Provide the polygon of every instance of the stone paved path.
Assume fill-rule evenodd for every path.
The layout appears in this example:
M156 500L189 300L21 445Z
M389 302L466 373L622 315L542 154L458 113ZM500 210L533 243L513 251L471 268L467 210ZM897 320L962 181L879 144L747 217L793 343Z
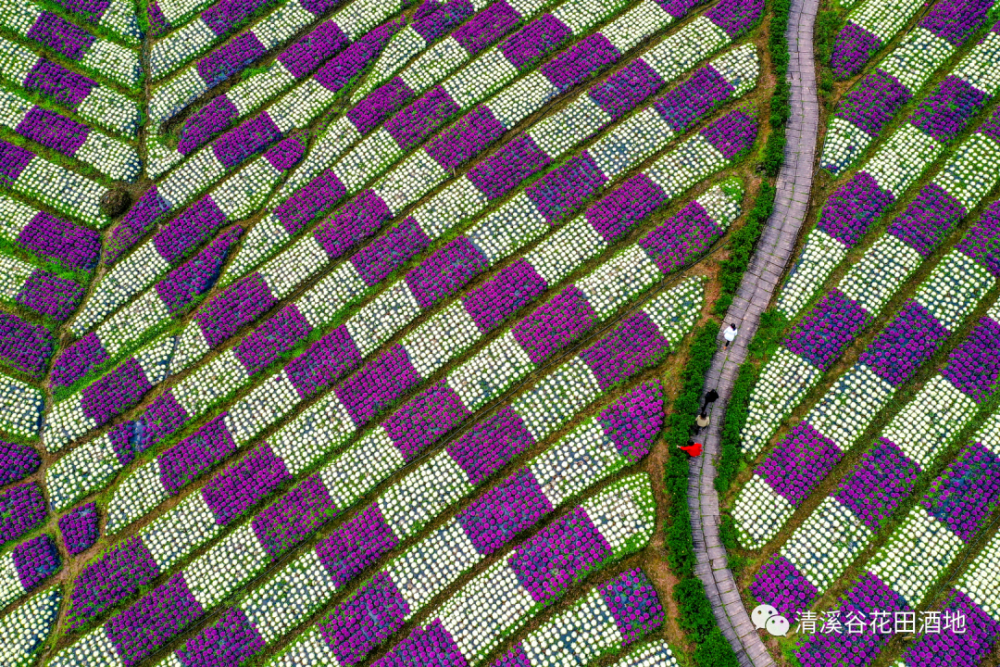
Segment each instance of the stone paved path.
M759 667L775 665L750 619L727 563L727 556L719 535L719 501L714 485L722 419L740 364L745 360L748 344L757 329L760 316L769 303L791 254L808 209L817 139L819 109L817 97L813 51L813 27L820 0L792 0L787 37L790 53L791 112L787 133L784 164L777 179L775 206L722 328L735 321L739 328L739 335L727 354L719 348L706 379L705 390L715 388L721 396L715 405L702 456L691 459L689 482L689 503L697 562L696 573L703 582L720 628L738 655L741 665Z

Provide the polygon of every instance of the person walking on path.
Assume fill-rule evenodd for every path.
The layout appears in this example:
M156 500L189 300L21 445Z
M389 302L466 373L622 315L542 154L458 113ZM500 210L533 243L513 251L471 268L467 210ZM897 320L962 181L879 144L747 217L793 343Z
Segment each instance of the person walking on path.
M724 340L725 338L724 350L727 351L729 346L735 339L738 333L738 329L734 323L730 323L728 327L724 330Z

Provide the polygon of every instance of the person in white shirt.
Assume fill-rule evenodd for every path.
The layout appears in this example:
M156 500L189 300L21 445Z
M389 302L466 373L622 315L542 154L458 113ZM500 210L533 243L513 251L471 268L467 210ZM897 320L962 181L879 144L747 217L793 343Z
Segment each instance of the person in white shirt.
M738 333L738 329L734 323L730 323L728 327L724 330L724 340L725 338L724 350L728 351L728 347L735 339Z

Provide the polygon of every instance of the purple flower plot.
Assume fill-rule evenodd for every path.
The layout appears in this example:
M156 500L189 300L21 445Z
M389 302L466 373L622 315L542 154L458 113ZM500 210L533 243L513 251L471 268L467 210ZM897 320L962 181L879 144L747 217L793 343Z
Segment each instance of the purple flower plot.
M409 389L416 385L421 378L414 368L404 347L397 344L368 364L338 387L335 392L356 425L360 427L371 421L374 417L400 398Z
M988 317L983 316L969 334L968 338L950 353L947 364L941 374L956 388L978 403L993 393L1000 375L1000 324Z
M600 588L599 592L611 613L622 636L624 645L629 645L661 625L665 619L665 613L654 587L641 569L636 568L623 573Z
M54 341L52 333L43 326L31 324L12 314L0 312L0 360L4 361L19 370L34 376L41 376L53 351Z
M166 582L121 614L112 618L105 626L107 635L126 667L133 667L173 638L185 627L203 615L204 611L188 588L183 573L177 573Z
M840 460L843 454L834 442L817 431L806 422L801 422L784 438L778 444L775 449L758 467L756 471L775 491L796 507L804 501Z
M935 352L943 341L948 337L949 331L938 322L925 306L912 299L901 310L895 319L890 322L859 358L859 363L864 364L878 376L896 388L910 379L923 362Z
M24 590L29 591L35 588L50 575L58 571L61 565L60 557L55 544L49 534L44 534L16 546L13 551L12 556L19 580Z
M702 129L699 133L728 160L733 160L751 147L756 137L759 125L756 119L749 116L742 111L737 110L729 113Z
M113 547L99 559L86 565L75 580L71 596L72 603L68 614L71 628L78 628L90 619L96 617L122 600L136 593L140 587L147 585L159 574L159 568L148 549L139 538L132 538Z
M669 351L669 343L649 316L642 310L625 318L617 329L580 353L579 357L590 367L602 391L632 376L643 368L659 359Z
M876 69L861 80L856 87L842 97L835 111L835 116L841 118L875 138L899 110L911 99L912 93L894 77L880 69Z
M533 363L538 364L570 343L578 339L593 327L597 319L596 313L583 292L577 286L569 285L549 301L541 306L533 313L516 324L512 329L513 336L520 346L526 352Z
M479 554L486 556L502 548L520 532L536 524L553 509L535 477L528 468L522 468L510 477L491 489L455 517Z
M25 307L60 321L65 320L75 309L83 294L83 287L74 281L60 278L49 272L41 270L35 270L27 279L16 296L15 301Z
M832 290L826 294L802 320L793 328L784 341L785 347L794 354L803 357L825 373L865 324L868 317L867 312L856 303L837 290Z
M896 237L918 252L923 257L928 257L942 239L967 214L964 206L951 195L935 183L931 183L921 189L918 195L908 206L905 212L893 220L886 233Z
M223 667L238 664L265 648L265 642L240 608L232 607L217 622L205 628L199 633L186 641L183 648L174 653L184 667Z
M283 553L306 538L337 513L337 508L319 476L315 475L305 480L255 517L252 522L254 532L260 544L272 559L276 559Z
M598 415L597 420L602 427L605 435L611 439L619 453L630 461L634 462L639 460L647 454L654 440L661 430L664 419L664 412L662 388L659 379L642 384L630 393L608 406Z
M358 663L376 647L403 626L410 609L389 574L383 571L375 575L373 579L345 602L339 605L327 619L317 625L320 634L336 656L340 665L352 665Z
M421 392L408 401L385 420L382 425L385 431L407 461L411 461L429 446L442 438L465 419L470 414L457 393L443 380Z
M40 457L37 451L31 446L15 443L11 443L0 440L0 486L5 486L13 482L18 481L35 472L40 466Z
M675 133L681 133L692 126L714 108L730 97L735 91L732 85L712 67L708 65L697 70L688 80L659 98L654 103L654 108Z
M452 36L470 55L474 56L506 35L519 24L522 16L504 0L493 3L488 7L476 14L467 22L455 30Z
M981 110L987 101L987 95L962 79L952 75L943 80L936 91L925 99L911 117L910 122L926 134L943 143L949 142L964 130L969 120Z
M67 551L72 555L76 555L90 548L96 541L99 535L99 516L96 503L90 502L75 509L60 518L58 523Z
M980 608L978 604L967 595L958 589L952 589L942 610L942 618L946 612L950 615L961 614L966 620L964 633L949 632L925 633L911 646L904 656L906 667L977 667L991 651L1000 632L1000 624Z
M359 574L383 555L387 553L400 542L385 520L376 502L372 503L367 509L323 539L316 546L316 553L335 586L341 587Z
M84 336L75 343L63 350L54 362L51 377L51 383L53 387L69 386L92 368L108 360L109 356L95 333L91 332Z
M995 202L984 211L982 216L971 226L962 240L955 248L959 251L983 265L994 277L1000 277L1000 202Z
M531 264L522 258L502 269L492 278L462 298L463 307L476 324L481 333L487 333L495 328L508 317L543 293L547 285Z
M536 602L548 602L558 597L579 578L611 556L612 552L605 539L595 527L583 507L578 507L555 521L517 548L509 558L509 565L515 573L520 584L527 589Z
M95 231L72 223L43 212L38 212L22 230L16 239L18 245L41 256L59 261L70 268L91 269L96 264L100 250L100 235Z
M848 78L857 73L882 46L882 41L876 36L849 20L838 36L834 45L830 65L836 77L843 79Z
M515 33L499 45L499 49L504 56L514 67L522 70L528 68L540 59L561 46L572 36L572 31L562 22L551 14L545 14Z
M862 523L873 531L877 531L892 514L903 500L910 496L921 468L916 462L910 460L895 443L880 437L847 474L838 486L834 497L854 514Z
M521 417L509 405L500 409L495 415L476 425L459 438L447 446L447 453L468 476L470 484L477 485L505 464L535 444L535 440L526 427Z
M933 516L944 523L962 540L967 541L977 532L986 517L996 505L1000 494L1000 458L980 443L973 443L965 448L940 476L933 481L930 488L921 501L921 505Z
M988 0L943 0L936 3L930 10L919 25L933 34L947 41L953 46L958 47L986 20L987 14L994 4Z
M201 492L206 504L212 511L218 525L227 525L277 488L290 477L283 461L274 454L269 445L264 443L235 465L214 476Z
M818 591L795 567L788 559L776 553L771 559L761 567L750 587L751 594L759 601L773 606L792 623L796 622L798 612L807 608L818 595Z

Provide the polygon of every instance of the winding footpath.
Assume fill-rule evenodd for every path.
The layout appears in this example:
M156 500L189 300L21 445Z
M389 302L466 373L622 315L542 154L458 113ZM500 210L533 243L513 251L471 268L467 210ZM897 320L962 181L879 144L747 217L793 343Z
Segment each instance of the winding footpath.
M706 379L705 390L715 388L719 394L701 456L691 459L689 479L689 501L695 550L697 558L696 573L704 584L719 626L745 667L773 667L775 663L750 619L727 561L727 555L719 536L719 500L714 485L723 416L740 366L746 358L747 347L790 259L797 237L807 215L813 176L819 118L813 47L813 27L820 0L792 0L787 33L790 55L789 69L791 114L786 131L785 161L777 179L774 209L722 326L734 321L739 326L739 335L726 354L719 346Z

